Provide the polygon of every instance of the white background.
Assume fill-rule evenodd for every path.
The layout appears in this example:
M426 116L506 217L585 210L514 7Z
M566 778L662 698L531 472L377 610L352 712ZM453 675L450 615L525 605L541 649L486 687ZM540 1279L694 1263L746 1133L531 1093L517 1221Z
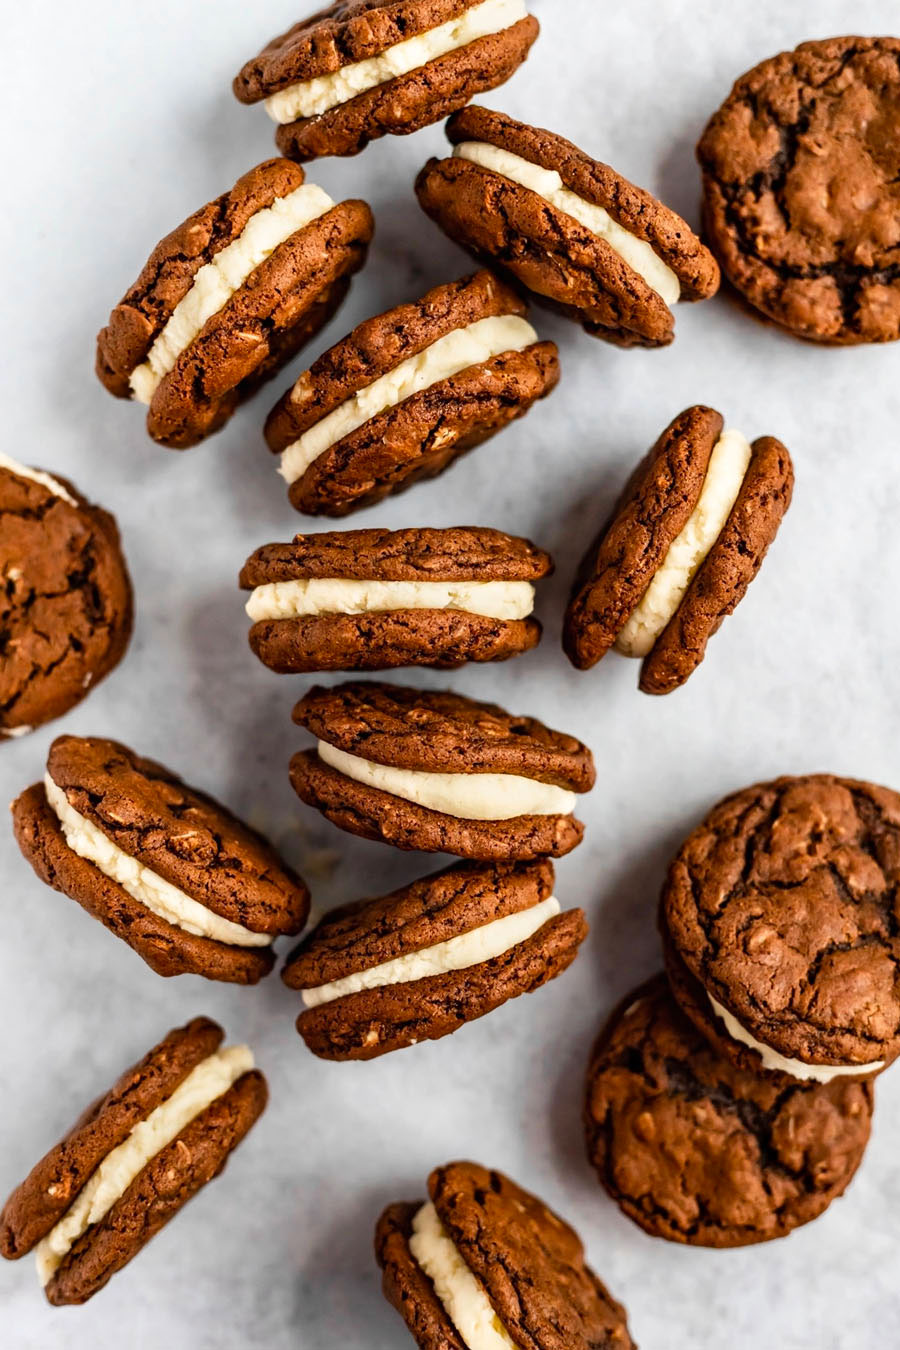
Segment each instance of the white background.
M558 572L539 594L546 639L539 651L503 667L470 669L452 677L454 688L534 714L591 744L599 783L582 808L587 842L558 866L558 895L588 910L593 934L567 976L450 1038L361 1066L318 1063L292 1030L299 1000L276 977L249 991L184 977L166 983L69 900L41 886L19 855L8 827L0 838L2 1084L0 1193L11 1188L90 1100L171 1027L202 1011L252 1043L271 1083L272 1105L226 1171L83 1310L45 1307L29 1258L0 1272L0 1342L13 1349L266 1347L270 1350L400 1350L412 1341L380 1294L370 1235L385 1202L420 1197L431 1166L471 1155L533 1187L579 1226L594 1265L627 1307L641 1348L845 1350L897 1340L900 1071L881 1080L872 1145L849 1195L813 1226L771 1246L724 1253L671 1246L641 1234L598 1188L583 1155L578 1112L588 1046L613 1002L660 965L653 911L666 860L686 830L724 792L781 772L829 770L900 785L897 727L900 364L898 347L829 350L801 344L754 321L726 296L678 312L676 344L662 352L619 352L538 311L536 325L561 345L562 385L539 409L436 481L352 518L351 525L493 525L529 535L556 555ZM4 18L3 348L0 369L5 451L68 476L119 516L137 591L137 628L126 662L86 703L59 724L3 748L0 793L6 801L41 774L48 743L59 730L114 736L164 761L268 830L308 872L319 906L391 889L437 864L344 836L293 798L287 760L304 739L289 711L309 681L271 675L250 655L236 574L251 549L315 524L292 513L259 432L265 413L290 380L282 375L209 444L179 456L149 443L139 408L111 400L92 376L93 336L160 236L273 150L267 116L233 101L229 82L240 64L305 8L300 0L61 4L15 6ZM637 666L613 655L590 674L574 673L558 648L561 611L575 563L632 464L681 408L709 402L750 437L773 432L794 452L796 499L760 577L686 689L659 701L637 693ZM647 1L533 0L545 30L525 68L486 102L570 136L696 221L699 181L692 150L706 119L745 68L807 37L890 29L892 3ZM379 222L374 248L345 308L308 350L309 360L362 318L469 270L467 261L418 210L411 187L417 168L445 142L437 128L377 143L357 160L321 162L309 174L333 195L367 197ZM410 680L440 686L448 677L424 673Z

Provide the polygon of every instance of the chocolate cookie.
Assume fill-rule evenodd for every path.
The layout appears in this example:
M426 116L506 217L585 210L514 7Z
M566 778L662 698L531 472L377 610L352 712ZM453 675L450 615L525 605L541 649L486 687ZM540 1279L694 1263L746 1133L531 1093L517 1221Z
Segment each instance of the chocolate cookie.
M876 1073L900 1053L900 937L897 924L897 898L900 891L900 795L882 787L824 774L757 784L722 800L687 838L670 867L662 895L661 920L676 997L707 1036L711 1013L717 1047L742 1067L776 1070L821 1082Z
M133 398L148 406L147 429L153 439L176 450L190 447L224 426L239 403L297 353L335 312L348 289L350 276L362 266L375 226L367 203L353 199L336 205L318 186L304 183L304 171L288 159L265 161L238 180L233 189L194 213L155 248L138 279L111 313L108 325L98 336L96 370L101 382L116 397Z
M455 149L451 158L431 159L418 176L416 190L421 206L453 240L581 324L587 332L620 345L655 347L670 343L674 336L673 304L678 300L701 300L714 294L720 281L717 263L683 219L646 192L556 134L518 122L498 112L474 105L453 116L445 130Z
M17 1260L35 1248L38 1271L48 1302L57 1305L84 1303L107 1284L203 1186L221 1172L231 1154L266 1107L267 1087L247 1045L220 1049L224 1033L216 1023L202 1017L172 1031L138 1063L127 1070L106 1095L90 1105L66 1136L43 1157L8 1199L0 1215L0 1255Z
M401 305L358 326L352 333L317 359L273 409L265 428L270 450L281 455L280 471L295 509L309 514L341 516L442 471L463 452L483 443L554 388L560 376L556 344L538 341L521 298L486 271L433 289L417 302Z
M421 1350L466 1350L477 1345L508 1345L528 1350L633 1350L624 1310L587 1265L579 1236L542 1202L500 1173L469 1162L457 1162L436 1169L428 1178L429 1201L388 1206L377 1223L375 1239L376 1258L383 1271L383 1293L404 1319Z
M333 1060L368 1059L427 1040L439 1039L523 993L531 992L563 972L573 961L589 929L581 909L562 912L553 894L553 866L547 859L533 863L461 864L424 878L385 897L345 906L330 913L287 960L281 976L290 988L301 990L305 1007L296 1026L312 1053Z
M761 63L737 81L723 106L710 120L697 149L703 171L705 228L728 279L752 306L800 337L835 344L890 341L900 337L900 140L896 134L900 93L900 39L850 36L810 42Z
M541 638L541 625L533 618L534 582L552 571L552 559L527 540L486 528L457 527L445 529L364 530L296 536L292 544L272 544L255 551L240 573L240 586L253 592L245 608L253 623L249 636L251 648L266 665L281 673L344 670L376 670L405 666L457 667L465 663L504 660L535 647Z
M350 682L332 688L314 687L294 708L294 720L309 729L319 742L316 750L299 753L291 761L291 782L299 796L344 830L402 848L447 853L482 861L511 861L566 854L580 842L584 828L573 816L575 794L590 791L596 778L591 752L575 738L550 730L534 718L508 715L502 708L446 691L425 691L379 683Z
M309 896L302 879L286 866L267 842L214 800L189 786L163 767L108 739L62 736L51 745L45 779L26 790L12 805L14 831L23 854L43 881L72 898L131 947L159 975L197 974L216 980L252 985L273 968L272 943L278 935L299 933L308 914Z
M642 659L640 689L649 694L666 694L683 684L703 660L708 641L741 600L758 571L792 498L794 468L786 447L770 436L749 443L741 433L724 429L722 416L710 408L695 406L677 416L632 475L616 508L583 560L575 580L564 624L563 647L577 669L590 669L614 645L622 654Z
M132 589L115 519L109 513L87 501L69 482L19 464L0 453L0 740L22 735L70 710L119 663L125 653L132 630Z
M278 125L276 142L281 152L300 162L331 155L354 155L385 134L407 134L445 118L477 95L503 84L524 61L539 32L538 21L528 15L525 0L337 0L273 40L240 71L233 84L235 97L246 105L264 100L268 114Z
M664 977L660 976L643 985L615 1011L596 1044L588 1071L585 1111L586 1149L603 1185L627 1215L651 1235L698 1246L729 1247L771 1241L816 1218L844 1191L860 1164L869 1137L874 1098L873 1084L837 1080L828 1084L802 1083L780 1074L754 1074L738 1067L712 1049L676 1006Z

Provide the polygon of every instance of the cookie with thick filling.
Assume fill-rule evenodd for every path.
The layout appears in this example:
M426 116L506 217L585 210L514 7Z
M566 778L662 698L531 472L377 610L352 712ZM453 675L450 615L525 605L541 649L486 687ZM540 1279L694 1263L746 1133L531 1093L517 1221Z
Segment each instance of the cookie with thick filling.
M437 1039L494 1010L512 998L536 989L567 969L588 931L582 910L563 911L553 893L554 870L548 859L530 863L491 864L463 863L424 878L385 897L352 904L329 913L288 959L281 976L290 988L299 990L305 1007L297 1019L297 1028L312 1053L333 1060L368 1059L427 1040Z
M704 181L704 216L707 235L728 279L748 303L798 337L835 344L891 341L900 337L900 139L896 133L900 100L900 38L847 36L809 42L763 62L741 77L707 126L697 149Z
M416 190L421 207L457 243L581 324L589 333L623 346L662 346L674 338L673 305L679 300L701 300L714 294L720 281L716 261L684 220L654 197L558 135L475 105L457 113L445 128L454 148L451 158L430 159L417 178Z
M262 102L277 127L276 140L280 152L300 162L331 155L353 155L384 134L404 135L441 120L480 94L503 84L525 60L539 32L538 20L528 14L526 0L338 0L275 38L240 71L233 84L234 94L244 105Z
M221 1173L229 1157L266 1107L267 1087L263 1075L255 1069L252 1051L245 1044L222 1049L223 1028L203 1016L170 1033L139 1062L128 1069L107 1093L89 1106L65 1137L47 1153L9 1197L0 1215L0 1255L16 1260L34 1251L39 1278L50 1304L83 1304L107 1284L206 1183Z
M21 736L72 709L122 660L131 634L133 613L132 588L114 516L87 501L70 483L0 455L0 741Z
M824 1085L741 1068L711 1046L675 1003L665 978L660 975L639 988L615 1010L594 1047L587 1076L584 1118L587 1152L603 1186L629 1217L652 1235L697 1246L734 1247L776 1239L819 1216L844 1191L861 1162L869 1136L874 1102L874 1085L840 1079Z
M707 643L744 596L778 530L793 492L793 466L788 450L768 435L750 443L739 431L725 428L719 412L697 405L677 416L633 473L617 506L584 558L575 579L564 623L563 646L573 666L588 670L614 646L621 654L641 660L640 689L649 694L667 694L684 683L705 657Z
M421 300L399 306L367 321L317 359L275 406L265 425L269 448L280 455L280 472L296 510L339 517L440 472L464 452L486 441L554 388L559 378L558 351L553 342L541 342L526 317L527 307L518 295L485 271L430 290Z
M348 289L350 276L362 266L375 227L367 203L353 199L337 204L317 185L305 183L303 169L283 158L265 162L244 175L230 191L198 210L156 246L139 277L112 312L97 341L96 371L109 393L147 405L147 431L153 439L176 450L191 447L224 426L239 403L292 358L335 312Z
M12 805L13 825L21 851L42 881L72 898L138 954L160 976L190 973L232 983L253 984L273 968L273 940L300 932L309 910L309 894L303 881L279 857L266 841L209 796L192 788L163 767L108 739L61 736L51 746L44 780L27 789Z
M296 536L292 544L268 544L251 555L240 574L240 585L251 593L245 609L253 622L248 639L256 655L270 668L281 673L341 670L374 670L417 665L450 668L471 662L503 660L533 648L540 640L541 626L532 616L535 582L552 571L552 559L529 541L486 528L454 527L445 529L361 530Z
M532 717L511 715L501 708L447 691L419 690L381 683L350 682L331 688L313 687L294 709L294 720L316 736L317 748L293 756L290 773L295 792L343 830L405 849L446 852L481 861L511 861L566 854L580 842L584 828L573 816L577 794L591 790L596 776L591 752L575 738L550 729Z
M421 1350L604 1350L633 1350L625 1311L587 1264L582 1243L572 1228L543 1202L500 1173L471 1162L455 1162L434 1170L428 1180L429 1200L388 1206L376 1226L375 1246L385 1297L398 1310Z
M877 1074L900 1053L900 937L897 930L897 896L900 889L900 794L880 786L827 775L811 775L758 784L725 798L687 838L671 864L662 893L660 919L675 996L703 1034L741 1068L773 1071L820 1083Z

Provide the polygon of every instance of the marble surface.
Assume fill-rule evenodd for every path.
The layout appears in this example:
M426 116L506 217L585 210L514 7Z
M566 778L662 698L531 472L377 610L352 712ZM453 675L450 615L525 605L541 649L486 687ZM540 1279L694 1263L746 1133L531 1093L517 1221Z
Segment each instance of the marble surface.
M463 671L454 687L537 715L586 739L597 755L599 785L583 806L587 841L557 868L560 897L587 907L593 934L567 976L447 1040L362 1066L319 1064L292 1030L298 1000L274 977L255 990L225 989L187 977L165 983L79 909L35 880L5 826L0 842L2 1086L0 1191L12 1186L94 1095L171 1026L204 1011L253 1044L272 1085L271 1109L217 1181L86 1309L57 1311L44 1306L29 1260L0 1270L0 1340L16 1349L123 1347L387 1350L412 1343L380 1293L370 1231L384 1202L420 1196L431 1165L472 1155L532 1186L579 1226L596 1267L627 1306L641 1350L675 1346L839 1350L891 1342L900 1321L898 1248L900 1072L882 1080L871 1148L849 1195L813 1226L769 1247L724 1253L680 1249L643 1236L598 1189L583 1156L579 1120L582 1075L590 1042L611 1004L660 964L653 909L666 860L681 836L723 792L780 772L826 769L898 784L896 579L900 571L897 348L818 351L758 325L726 297L678 311L676 344L662 352L620 352L538 312L538 329L561 344L562 387L524 421L435 481L353 519L359 525L491 524L530 535L557 555L558 571L539 596L547 636L539 651L505 667ZM112 734L169 763L268 830L309 873L319 907L410 881L434 864L343 836L296 801L286 780L286 758L303 739L288 715L306 681L272 676L250 656L236 574L249 550L299 529L260 437L260 421L288 379L282 376L208 445L179 456L150 445L137 408L111 400L92 376L93 335L160 235L273 149L266 114L238 106L228 87L237 66L305 6L282 0L259 7L228 0L55 4L16 7L3 21L8 55L2 88L5 170L2 397L5 450L69 476L119 515L138 593L137 630L125 665L62 723L2 748L0 789L5 801L38 776L55 732ZM638 694L635 665L613 656L590 675L575 674L558 649L560 610L575 562L632 463L676 412L695 400L713 404L750 436L775 432L794 451L796 500L762 574L686 689L661 701ZM897 13L885 0L807 4L563 0L533 0L545 31L526 68L487 102L566 133L695 219L699 184L692 148L707 116L749 65L802 39L844 31L883 32ZM379 229L367 269L311 356L365 316L468 269L466 260L419 212L410 187L416 170L444 141L435 128L378 144L356 161L320 163L309 174L334 195L361 194L373 204Z

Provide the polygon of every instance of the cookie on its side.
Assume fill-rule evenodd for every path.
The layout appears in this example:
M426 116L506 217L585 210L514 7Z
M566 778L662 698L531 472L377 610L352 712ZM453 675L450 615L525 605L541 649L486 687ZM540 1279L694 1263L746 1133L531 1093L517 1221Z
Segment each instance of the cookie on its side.
M465 451L483 443L552 390L559 380L558 351L553 342L539 342L521 298L486 271L433 289L418 301L402 305L367 321L316 360L274 408L265 425L269 449L281 455L280 470L295 509L308 514L342 516L359 507L370 505L422 478L436 476Z
M350 276L362 266L375 227L368 204L357 199L335 204L319 186L304 183L304 170L287 160L275 158L244 174L230 191L197 211L157 245L136 282L113 310L97 341L96 372L106 389L119 398L132 398L147 406L147 431L154 440L176 450L193 446L226 424L238 405L301 349L336 311L348 289Z
M265 1109L268 1088L246 1044L222 1049L223 1028L202 1016L168 1033L142 1060L125 1071L108 1093L89 1106L65 1137L43 1157L7 1200L0 1215L0 1255L15 1260L35 1250L38 1274L50 1304L83 1304L105 1286L206 1183L221 1173L230 1155Z
M672 307L677 301L706 299L718 290L719 270L714 258L682 218L604 163L595 160L562 137L477 105L457 113L447 125L447 134L454 147L452 158L430 159L417 178L416 190L421 207L449 236L483 262L498 269L582 325L588 333L620 345L654 347L670 344L675 334Z
M572 664L583 670L594 666L613 645L622 654L642 660L640 689L649 694L668 694L685 682L705 657L707 643L744 596L778 530L793 492L793 465L787 448L770 436L749 443L741 433L725 427L719 412L697 405L676 417L633 473L612 516L584 558L576 577L564 623L563 646Z
M405 135L447 117L477 95L503 84L525 59L540 30L537 20L528 14L525 0L337 0L277 37L241 69L232 86L236 97L245 105L264 101L268 114L278 126L276 141L281 153L303 162L320 156L357 154L371 141L386 134Z
M135 951L158 975L169 976L188 973L237 984L252 984L271 971L274 961L272 944L277 936L298 934L310 908L307 887L264 840L213 799L189 786L162 766L109 739L62 736L51 745L44 782L32 785L12 805L14 829L21 851L42 881L72 898Z
M133 618L132 588L114 516L85 500L72 484L18 463L0 453L0 634L0 740L21 736L72 709L120 662L129 643Z

